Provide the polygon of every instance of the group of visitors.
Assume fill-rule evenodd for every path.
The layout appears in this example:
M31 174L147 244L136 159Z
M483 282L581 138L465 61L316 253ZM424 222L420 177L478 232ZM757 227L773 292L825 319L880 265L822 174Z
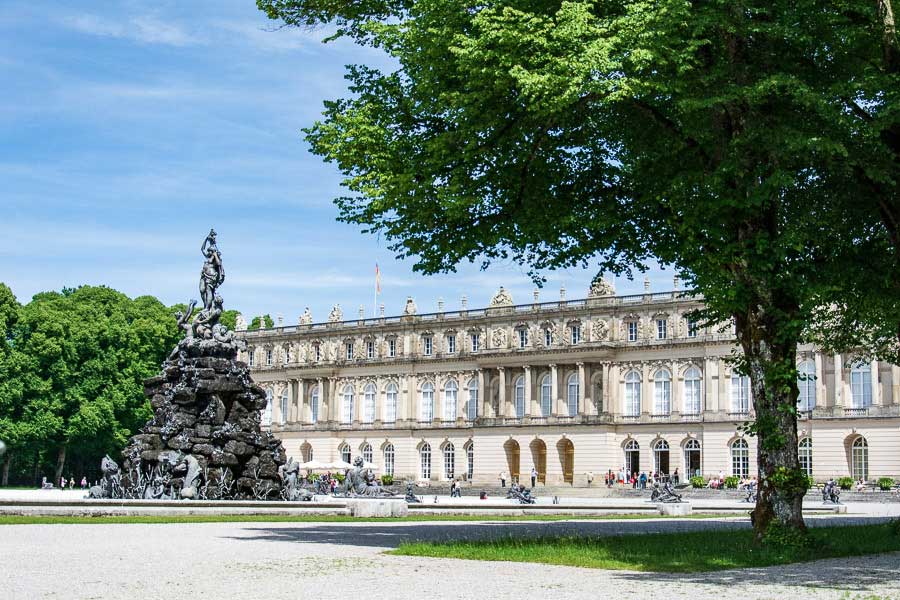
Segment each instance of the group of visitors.
M706 487L709 489L725 489L725 476L724 472L720 470L716 477L711 477L707 483Z
M617 472L615 472L611 469L606 472L604 479L605 484L609 489L618 484L625 487L630 485L633 489L646 489L648 485L652 487L656 483L668 480L674 485L680 484L680 477L679 470L676 468L673 473L669 475L655 471L651 472L640 471L636 471L629 473L624 467Z

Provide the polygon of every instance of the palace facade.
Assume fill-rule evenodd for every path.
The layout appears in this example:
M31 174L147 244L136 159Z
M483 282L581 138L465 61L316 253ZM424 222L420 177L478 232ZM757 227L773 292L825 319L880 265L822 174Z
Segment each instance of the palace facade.
M733 372L729 358L738 351L732 331L700 327L690 314L702 305L702 298L678 291L617 297L609 284L600 280L593 284L586 299L543 302L516 304L502 287L487 308L469 310L464 297L460 311L419 314L411 297L401 316L369 318L345 319L337 306L326 323L313 323L308 311L294 324L247 332L242 318L237 329L249 346L242 356L271 400L262 418L296 460L328 462L360 456L395 477L437 481L459 478L495 484L501 472L527 480L533 466L546 484L583 483L589 471L600 478L607 469L705 475L753 475L756 471L756 439L744 434L739 426L755 416L747 378ZM799 347L800 464L817 480L846 475L868 479L900 475L900 366L860 361L851 355L824 355L811 346Z

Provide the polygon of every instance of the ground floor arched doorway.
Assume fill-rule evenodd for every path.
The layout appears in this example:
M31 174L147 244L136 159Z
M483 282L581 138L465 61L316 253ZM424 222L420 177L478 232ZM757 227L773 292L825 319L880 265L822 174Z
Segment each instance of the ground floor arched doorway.
M626 478L629 476L640 472L640 447L636 440L631 439L624 447L624 451Z
M504 444L504 448L506 456L510 479L518 482L520 475L520 447L517 441L510 439Z
M563 475L563 482L571 484L574 482L574 445L571 440L567 438L563 438L558 442L557 447Z
M534 467L537 472L537 481L546 485L546 458L547 450L545 442L540 439L536 439L531 442L530 447Z

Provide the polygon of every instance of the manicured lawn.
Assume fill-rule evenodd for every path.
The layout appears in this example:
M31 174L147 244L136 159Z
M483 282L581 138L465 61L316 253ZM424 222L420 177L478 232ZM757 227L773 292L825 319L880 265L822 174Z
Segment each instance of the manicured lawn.
M814 542L809 549L776 551L751 546L751 530L729 531L708 531L683 533L581 538L576 537L523 539L505 538L500 540L468 542L462 541L404 543L390 553L401 555L480 560L528 562L605 569L688 573L750 567L758 567L829 558L900 551L900 528L895 524L811 528L810 533Z
M423 515L393 518L358 518L347 516L325 515L289 516L275 515L213 515L155 516L34 516L0 515L0 525L63 524L171 524L194 523L259 522L269 523L338 522L432 522L465 521L500 522L523 521L557 521L639 519L662 518L657 515L636 514L593 516L549 515L501 516L467 515ZM690 518L710 518L723 516L710 514L693 514Z

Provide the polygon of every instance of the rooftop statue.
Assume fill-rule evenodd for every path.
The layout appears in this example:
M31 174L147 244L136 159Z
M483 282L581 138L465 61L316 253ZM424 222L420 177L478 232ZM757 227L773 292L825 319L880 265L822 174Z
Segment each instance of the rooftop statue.
M298 324L302 325L307 325L312 324L313 320L309 307L305 307L303 314L299 318Z
M500 307L511 306L514 304L511 296L507 290L502 286L500 288L491 300L490 307Z
M342 310L339 303L333 306L333 307L328 317L328 322L330 323L343 322L343 315Z
M417 312L417 307L412 297L413 296L408 296L406 302L404 309L403 314L408 316L411 315L415 315Z
M599 274L592 279L588 295L589 298L594 298L610 296L614 296L616 292L613 284L608 281Z

